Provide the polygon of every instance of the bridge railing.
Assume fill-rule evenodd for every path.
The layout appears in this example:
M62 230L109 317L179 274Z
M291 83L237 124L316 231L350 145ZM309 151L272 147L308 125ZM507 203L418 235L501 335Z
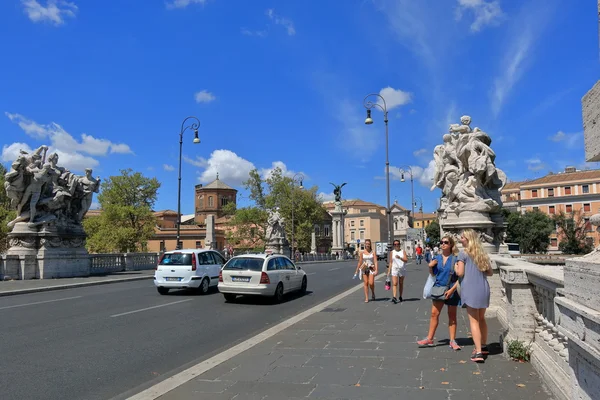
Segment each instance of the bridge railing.
M149 270L154 269L158 261L159 255L158 253L113 253L111 254L90 254L90 275L101 275L110 273L130 271Z

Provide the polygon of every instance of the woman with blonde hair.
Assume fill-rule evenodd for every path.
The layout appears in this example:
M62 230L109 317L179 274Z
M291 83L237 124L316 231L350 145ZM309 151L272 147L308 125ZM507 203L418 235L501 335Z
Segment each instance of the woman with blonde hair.
M463 306L467 308L472 336L475 348L470 359L475 362L484 362L485 358L488 354L487 341L488 330L485 315L486 310L489 306L490 298L490 289L487 277L493 275L490 259L483 247L476 232L471 229L463 231L460 239L463 246L464 250L459 253L456 271L459 277L462 277L461 288L461 295Z
M458 282L458 277L455 271L456 256L458 252L456 248L454 238L449 235L443 237L440 242L441 254L435 255L429 265L429 272L431 276L435 277L435 283L431 290L432 308L428 336L416 343L421 347L430 346L434 346L434 336L439 323L439 317L444 305L448 305L449 331L450 340L449 344L450 348L457 351L462 349L456 342L457 318L457 307L460 303L460 298L457 292Z
M365 239L365 249L359 253L359 258L355 276L357 275L359 271L362 271L362 277L364 285L365 303L369 303L368 293L370 287L372 294L372 300L376 300L375 294L374 279L378 272L377 256L372 248L372 243L370 239Z

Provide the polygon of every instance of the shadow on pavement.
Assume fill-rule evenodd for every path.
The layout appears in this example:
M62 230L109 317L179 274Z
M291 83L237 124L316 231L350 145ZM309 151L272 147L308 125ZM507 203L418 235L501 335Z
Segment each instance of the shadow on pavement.
M240 295L234 301L230 301L226 303L233 304L243 304L262 305L266 306L271 305L278 305L274 303L272 297L262 296ZM308 290L304 293L296 292L286 294L280 304L284 304L291 301L307 296L312 295L313 291Z

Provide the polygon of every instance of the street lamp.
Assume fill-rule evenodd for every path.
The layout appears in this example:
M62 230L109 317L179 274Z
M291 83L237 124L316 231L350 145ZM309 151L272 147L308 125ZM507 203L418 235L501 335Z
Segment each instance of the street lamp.
M198 129L200 125L200 121L195 116L189 116L183 120L181 127L179 138L179 161L178 184L178 193L177 216L177 225L176 246L176 250L181 250L180 238L181 210L181 175L182 159L182 155L183 133L188 129L194 129L194 135L193 144L199 144L200 140L198 136ZM194 121L189 125L184 127L185 123L190 119Z
M400 166L401 173L401 177L400 181L405 182L404 174L406 172L410 174L411 188L411 215L414 219L414 209L415 205L414 192L414 180L412 168L409 166L402 166L401 168Z
M303 182L304 176L300 173L298 173L293 176L292 181L292 194L291 198L292 202L292 210L291 214L292 218L292 244L290 248L290 258L295 261L294 254L295 235L294 216L294 211L295 207L294 200L294 195L296 183L298 180L299 184L299 188L303 190Z
M419 209L421 216L421 228L422 232L421 233L422 243L424 246L424 231L424 227L423 206L422 199L419 197L417 197L413 203L413 206L417 207L417 202L418 202L420 206Z
M367 116L364 124L369 125L373 124L373 120L371 117L371 109L378 106L384 113L384 120L386 132L386 181L387 201L387 205L388 235L388 252L391 251L393 238L392 231L392 221L390 201L390 188L389 165L389 143L388 120L388 113L385 98L377 93L371 93L364 98L364 106L367 111ZM376 102L374 103L367 99L372 96L379 97L383 103Z

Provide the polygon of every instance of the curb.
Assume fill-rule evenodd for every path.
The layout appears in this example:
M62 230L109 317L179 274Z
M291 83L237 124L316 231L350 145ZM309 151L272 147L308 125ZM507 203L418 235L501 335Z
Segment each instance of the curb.
M99 281L84 282L78 283L68 284L53 286L47 286L35 288L20 289L5 291L0 291L0 297L16 295L50 291L67 289L91 286L108 284L141 280L149 279L153 279L155 275L151 275L147 276L140 277L118 278Z

